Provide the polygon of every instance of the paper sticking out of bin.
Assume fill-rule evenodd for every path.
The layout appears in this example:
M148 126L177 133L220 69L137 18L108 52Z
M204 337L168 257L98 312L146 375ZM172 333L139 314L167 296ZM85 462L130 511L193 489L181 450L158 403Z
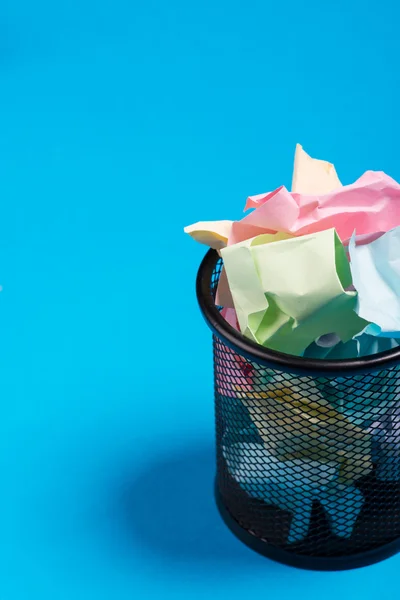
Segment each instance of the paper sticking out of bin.
M242 334L265 347L289 354L327 359L353 358L380 352L398 346L400 338L400 296L398 286L400 255L400 184L383 172L368 171L351 185L342 185L333 164L311 157L297 144L294 164L292 192L281 186L271 192L248 197L245 208L248 213L240 220L202 221L186 228L186 232L198 241L218 250L224 262L216 297L217 305L226 308L235 308ZM334 334L338 341L330 348L322 348L318 343L319 337Z

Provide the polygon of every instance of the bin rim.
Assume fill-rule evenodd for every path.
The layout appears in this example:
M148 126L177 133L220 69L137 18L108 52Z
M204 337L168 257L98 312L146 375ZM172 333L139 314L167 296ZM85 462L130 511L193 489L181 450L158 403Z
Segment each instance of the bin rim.
M247 338L230 326L220 313L210 292L211 276L220 257L216 250L210 249L204 257L198 270L196 282L196 293L200 309L208 325L216 337L238 354L267 368L304 376L314 376L337 377L364 374L393 367L400 363L400 347L380 353L359 358L354 358L342 360L312 359L291 355L269 349Z

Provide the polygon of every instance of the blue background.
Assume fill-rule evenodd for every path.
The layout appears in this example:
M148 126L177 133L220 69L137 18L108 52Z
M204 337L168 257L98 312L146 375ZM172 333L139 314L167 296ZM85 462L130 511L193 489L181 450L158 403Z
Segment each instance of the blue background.
M220 522L211 496L214 471L213 391L210 334L197 311L193 281L204 249L182 235L183 226L202 219L239 218L246 197L290 182L295 142L301 142L312 155L333 161L343 182L350 183L367 169L383 170L400 180L398 95L399 85L398 5L393 0L320 2L314 1L186 1L70 0L66 2L7 0L0 6L0 284L0 371L1 393L0 446L0 600L90 600L231 598L362 598L387 600L398 598L400 557L355 572L309 573L272 563L242 546Z

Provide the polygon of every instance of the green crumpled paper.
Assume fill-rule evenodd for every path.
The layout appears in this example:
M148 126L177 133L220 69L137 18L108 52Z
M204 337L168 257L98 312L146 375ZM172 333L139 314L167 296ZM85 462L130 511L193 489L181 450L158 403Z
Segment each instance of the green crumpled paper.
M300 237L289 237L285 234L266 234L223 248L221 252L241 331L247 337L271 349L301 356L309 345L322 335L334 333L345 343L367 326L368 322L357 315L355 311L357 292L348 290L352 284L351 272L344 248L333 228Z

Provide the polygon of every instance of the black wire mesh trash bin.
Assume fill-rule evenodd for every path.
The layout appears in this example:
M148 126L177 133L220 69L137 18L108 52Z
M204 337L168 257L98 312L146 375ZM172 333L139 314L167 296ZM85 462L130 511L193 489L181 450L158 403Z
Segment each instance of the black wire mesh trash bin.
M217 460L216 495L218 508L225 522L240 539L256 551L281 562L305 568L331 570L359 567L381 560L396 553L400 546L400 348L364 358L342 361L311 360L271 351L245 338L225 321L215 303L215 294L222 267L222 260L214 250L209 250L201 264L197 279L197 295L201 310L213 333Z

